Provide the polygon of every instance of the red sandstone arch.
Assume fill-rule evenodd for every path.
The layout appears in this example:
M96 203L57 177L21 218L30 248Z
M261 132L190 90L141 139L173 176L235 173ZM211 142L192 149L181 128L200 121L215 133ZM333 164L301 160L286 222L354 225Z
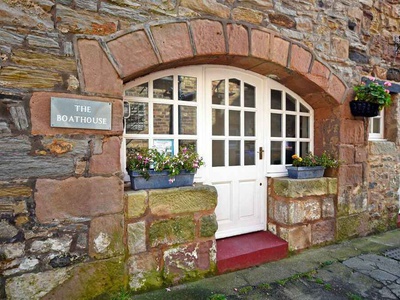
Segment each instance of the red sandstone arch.
M273 75L275 79L298 94L315 108L322 108L342 104L345 99L347 87L343 80L333 73L327 64L320 60L308 49L302 45L280 36L276 33L254 26L246 25L239 22L234 23L205 19L194 19L189 21L179 21L141 26L141 28L115 34L106 38L89 39L85 37L78 38L77 44L80 80L83 90L87 92L105 94L121 98L123 83L152 72L175 67L199 64L214 64L234 66L266 76Z

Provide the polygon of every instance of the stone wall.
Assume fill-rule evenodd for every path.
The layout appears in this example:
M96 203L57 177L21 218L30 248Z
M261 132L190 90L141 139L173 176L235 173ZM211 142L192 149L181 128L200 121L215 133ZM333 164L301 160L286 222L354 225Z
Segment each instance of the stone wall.
M289 250L301 250L313 246L334 242L336 237L337 178L326 178L306 179L269 178L268 201L268 230L280 237L288 242Z

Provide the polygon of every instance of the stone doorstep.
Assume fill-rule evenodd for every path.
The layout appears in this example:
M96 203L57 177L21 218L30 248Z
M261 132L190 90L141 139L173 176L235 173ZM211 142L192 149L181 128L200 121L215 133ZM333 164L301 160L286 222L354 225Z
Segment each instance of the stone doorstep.
M232 271L247 268L265 263L282 259L287 257L288 253L288 243L275 235L267 231L261 231L217 240L217 266L218 274L226 273Z

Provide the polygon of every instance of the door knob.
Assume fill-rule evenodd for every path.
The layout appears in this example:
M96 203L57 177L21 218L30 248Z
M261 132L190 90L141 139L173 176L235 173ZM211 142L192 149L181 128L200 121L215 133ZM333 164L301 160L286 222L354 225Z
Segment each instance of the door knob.
M263 151L264 153L263 147L259 147L259 153L258 151L259 155L259 159L262 160L263 158Z

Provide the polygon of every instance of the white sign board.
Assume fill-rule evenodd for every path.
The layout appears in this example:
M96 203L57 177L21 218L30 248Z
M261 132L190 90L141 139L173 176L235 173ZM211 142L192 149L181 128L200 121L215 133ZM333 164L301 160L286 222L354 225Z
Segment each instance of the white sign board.
M111 130L112 112L112 102L104 102L87 100L51 97L51 127L76 128L102 130Z

